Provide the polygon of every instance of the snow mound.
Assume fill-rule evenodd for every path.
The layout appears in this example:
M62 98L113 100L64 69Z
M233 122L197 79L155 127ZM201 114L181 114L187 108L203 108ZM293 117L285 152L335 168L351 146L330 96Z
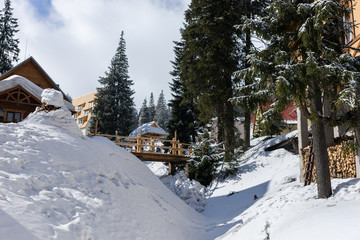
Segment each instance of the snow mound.
M49 89L44 89L41 95L41 102L47 105L49 105L57 107L64 107L64 104L63 97L62 93L54 89L47 88Z
M26 120L17 124L0 124L0 214L0 239L85 239L89 240L96 239L209 239L206 230L207 219L192 209L170 191L144 164L131 154L117 146L107 139L101 137L87 138L79 135L72 127L76 125L66 110L62 108L51 112L40 111L34 113Z
M42 102L47 105L51 105L59 108L59 109L51 111L42 110L38 108L32 113L23 121L19 124L23 125L27 125L31 124L41 126L41 125L50 126L63 129L69 133L76 136L85 138L82 132L74 120L71 116L71 112L67 110L64 104L62 93L53 89L45 89L42 94Z
M183 171L182 171L174 176L164 176L159 179L169 188L169 189L183 200L190 206L199 212L203 212L205 205L205 187L198 182L194 180L189 180Z

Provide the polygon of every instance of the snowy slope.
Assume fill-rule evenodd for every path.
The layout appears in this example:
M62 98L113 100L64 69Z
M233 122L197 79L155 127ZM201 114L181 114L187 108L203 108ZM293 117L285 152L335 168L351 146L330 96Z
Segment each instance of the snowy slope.
M205 236L204 225L206 219L188 206L164 186L158 178L141 162L135 157L106 139L102 138L95 138L91 139L83 136L67 111L61 109L47 113L43 112L33 114L26 120L17 124L0 124L0 239L155 239L209 239Z
M317 199L317 191L315 183L305 187L298 181L299 169L299 156L281 149L266 153L263 149L277 143L282 139L292 136L296 133L293 133L263 142L259 139L254 147L245 153L242 159L239 175L229 180L218 182L212 186L211 194L203 214L217 220L217 225L213 230L215 239L219 239L274 240L301 240L305 239L328 240L336 240L340 239L355 240L360 239L360 179L337 179L332 181L334 196L328 199Z
M214 181L207 193L206 205L204 207L200 196L192 190L201 188L180 176L163 178L174 192L180 191L180 196L186 201L197 200L201 205L202 215L187 205L167 188L141 161L105 138L96 137L91 139L83 136L67 110L62 108L51 112L39 112L29 115L28 119L18 124L0 124L0 239L66 239L193 239L298 240L308 239L325 240L345 239L350 240L360 240L360 179L332 180L334 195L328 199L317 199L316 184L305 187L298 181L299 167L299 157L282 149L266 153L264 149L294 135L293 133L266 141L262 138L252 141L253 147L240 158L239 174L229 179ZM147 165L160 176L167 172L163 164L153 163Z

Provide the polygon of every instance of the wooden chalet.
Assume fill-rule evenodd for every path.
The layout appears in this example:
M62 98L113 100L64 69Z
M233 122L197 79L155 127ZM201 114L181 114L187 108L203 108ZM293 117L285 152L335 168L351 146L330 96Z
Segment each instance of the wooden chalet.
M28 58L4 74L0 76L0 122L18 122L27 117L30 113L34 111L36 107L41 105L41 93L43 89L52 88L62 92L58 85L57 85L37 62L32 56ZM69 110L74 111L74 108L67 97L63 94L66 106Z

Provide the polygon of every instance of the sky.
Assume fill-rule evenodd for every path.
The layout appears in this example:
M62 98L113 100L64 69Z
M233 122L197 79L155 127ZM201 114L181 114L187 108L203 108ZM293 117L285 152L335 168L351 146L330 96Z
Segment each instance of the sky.
M12 0L12 6L14 10L14 17L18 19L19 31L16 36L20 40L19 47L21 51L19 57L19 63L30 56L34 57L43 68L64 92L75 98L96 90L96 88L101 86L98 80L107 70L111 60L114 55L119 42L121 31L124 31L124 36L126 43L126 52L129 62L129 76L134 82L133 88L135 92L134 98L137 110L140 108L145 97L149 100L150 93L154 92L155 102L163 89L166 100L172 99L169 84L171 77L169 73L172 69L170 61L174 60L173 41L181 40L179 30L183 25L185 12L191 0Z

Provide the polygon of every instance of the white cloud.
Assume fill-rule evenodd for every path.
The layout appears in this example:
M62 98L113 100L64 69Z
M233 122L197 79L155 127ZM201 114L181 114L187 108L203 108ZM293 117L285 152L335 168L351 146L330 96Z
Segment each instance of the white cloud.
M25 57L25 46L27 41L26 57L33 56L51 77L59 84L63 91L69 93L74 98L92 91L101 86L98 82L99 76L103 76L108 67L117 47L122 29L127 45L127 54L129 61L129 74L134 83L136 108L140 108L144 97L149 98L151 92L154 92L155 99L163 89L167 100L171 98L168 83L172 79L168 72L172 70L170 62L174 58L172 41L180 40L179 30L184 20L183 14L191 0L69 0L52 0L52 8L47 16L40 16L28 0L13 0L14 17L18 18L21 55L20 53L21 62Z

